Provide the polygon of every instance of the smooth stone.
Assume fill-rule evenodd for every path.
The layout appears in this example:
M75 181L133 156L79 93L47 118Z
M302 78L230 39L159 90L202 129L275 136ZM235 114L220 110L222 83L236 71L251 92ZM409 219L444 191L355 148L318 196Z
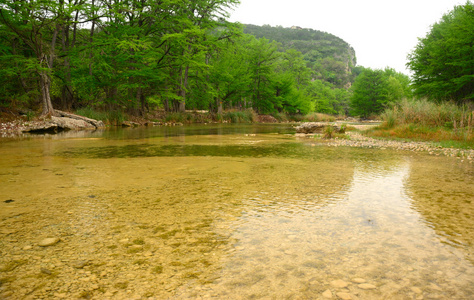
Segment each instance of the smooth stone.
M414 293L418 294L422 294L422 290L420 288L416 287L412 287L411 289Z
M335 280L330 282L330 283L333 287L340 288L344 288L348 286L348 283L344 281L339 279L340 280Z
M365 281L367 280L360 278L355 278L351 280L353 281L351 282L357 283L359 284L367 282Z
M38 245L42 247L45 247L54 245L60 241L60 239L56 237L54 238L47 238L40 241Z
M33 248L31 245L30 245L23 247L23 250L29 250Z
M352 296L348 293L344 292L338 292L340 293L336 293L337 297L338 297L343 300L352 300Z
M49 275L52 275L52 273L49 269L43 268L40 269L41 273Z
M322 295L324 298L331 299L333 295L332 294L332 293L329 289L325 291L325 293L324 291Z
M376 286L371 284L363 283L364 284L359 284L358 287L365 290L376 289Z
M67 298L67 294L65 293L55 293L54 296L58 298L63 299Z
M89 262L87 261L82 260L80 261L76 261L73 265L73 267L77 269L81 269L85 267L85 266L89 264Z

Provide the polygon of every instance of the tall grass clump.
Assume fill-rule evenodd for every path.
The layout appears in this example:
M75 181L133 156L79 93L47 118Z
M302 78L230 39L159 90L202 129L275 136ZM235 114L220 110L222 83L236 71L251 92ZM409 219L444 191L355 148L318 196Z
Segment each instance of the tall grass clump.
M384 123L379 129L372 132L372 135L413 139L418 140L429 140L438 142L449 141L457 141L465 143L466 148L474 146L474 111L464 106L459 106L450 102L437 103L431 102L425 99L419 100L404 100L394 107L386 109L381 116Z
M229 121L232 123L252 123L257 121L257 115L252 109L248 109L243 111L235 110L225 112L222 116L222 119L225 120Z
M448 126L455 123L466 125L468 124L469 114L466 113L466 108L458 106L456 104L449 102L437 103L431 102L425 99L413 100L404 99L397 105L386 110L381 116L387 127L392 127L396 124L416 124L430 126L439 126L437 127Z
M106 112L96 110L90 107L84 107L75 111L75 114L88 118L96 120L100 120L105 122L108 120L108 116Z
M288 116L284 113L276 112L278 113L273 113L272 115L279 123L288 122Z
M303 121L310 122L334 122L336 118L333 116L321 113L311 113L304 116Z
M118 125L122 124L125 120L126 122L126 118L123 112L121 111L116 110L113 110L108 112L107 111L107 115L106 120L107 120L109 124Z
M182 112L171 112L166 115L165 120L166 122L177 123L185 123L192 120L192 116L186 113Z

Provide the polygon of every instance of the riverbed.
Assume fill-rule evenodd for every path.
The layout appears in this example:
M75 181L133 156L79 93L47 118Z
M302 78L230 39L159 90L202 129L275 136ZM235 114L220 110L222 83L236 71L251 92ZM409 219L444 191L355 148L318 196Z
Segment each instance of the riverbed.
M290 125L230 125L219 125L125 129L25 137L0 142L0 299L330 299L469 299L474 293L474 165L463 159L400 150L328 146L307 138L296 138Z

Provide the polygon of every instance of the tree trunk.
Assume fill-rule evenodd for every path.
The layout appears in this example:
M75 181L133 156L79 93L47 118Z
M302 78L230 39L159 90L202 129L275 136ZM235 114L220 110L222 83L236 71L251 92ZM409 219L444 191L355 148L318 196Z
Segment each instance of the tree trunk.
M40 66L46 66L48 70L42 69L44 70L39 71L40 79L40 87L42 96L43 108L41 116L56 116L52 103L50 94L51 80L50 73L49 75L48 71L53 69L54 54L56 41L59 29L59 25L57 25L53 34L51 45L49 58L48 55L42 52L43 48L40 41L39 47L40 51L37 52L40 62Z
M179 103L178 112L185 112L186 94L186 89L188 84L189 70L189 66L186 66L185 68L184 75L181 76L181 81L179 95L181 99Z
M39 75L40 75L40 86L42 97L43 109L41 115L44 116L48 115L51 116L55 116L56 114L53 107L51 100L50 93L50 86L51 82L49 74L47 74L47 71L41 71Z

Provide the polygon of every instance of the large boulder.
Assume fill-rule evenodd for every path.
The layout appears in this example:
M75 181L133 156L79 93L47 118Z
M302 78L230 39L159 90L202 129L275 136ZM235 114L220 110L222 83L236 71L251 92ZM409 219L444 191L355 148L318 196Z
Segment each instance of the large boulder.
M334 131L339 132L341 131L341 127L333 123L323 122L306 122L308 123L303 123L300 125L296 127L296 132L299 133L309 134L312 133L319 133L323 132L324 128L331 126L334 128Z

